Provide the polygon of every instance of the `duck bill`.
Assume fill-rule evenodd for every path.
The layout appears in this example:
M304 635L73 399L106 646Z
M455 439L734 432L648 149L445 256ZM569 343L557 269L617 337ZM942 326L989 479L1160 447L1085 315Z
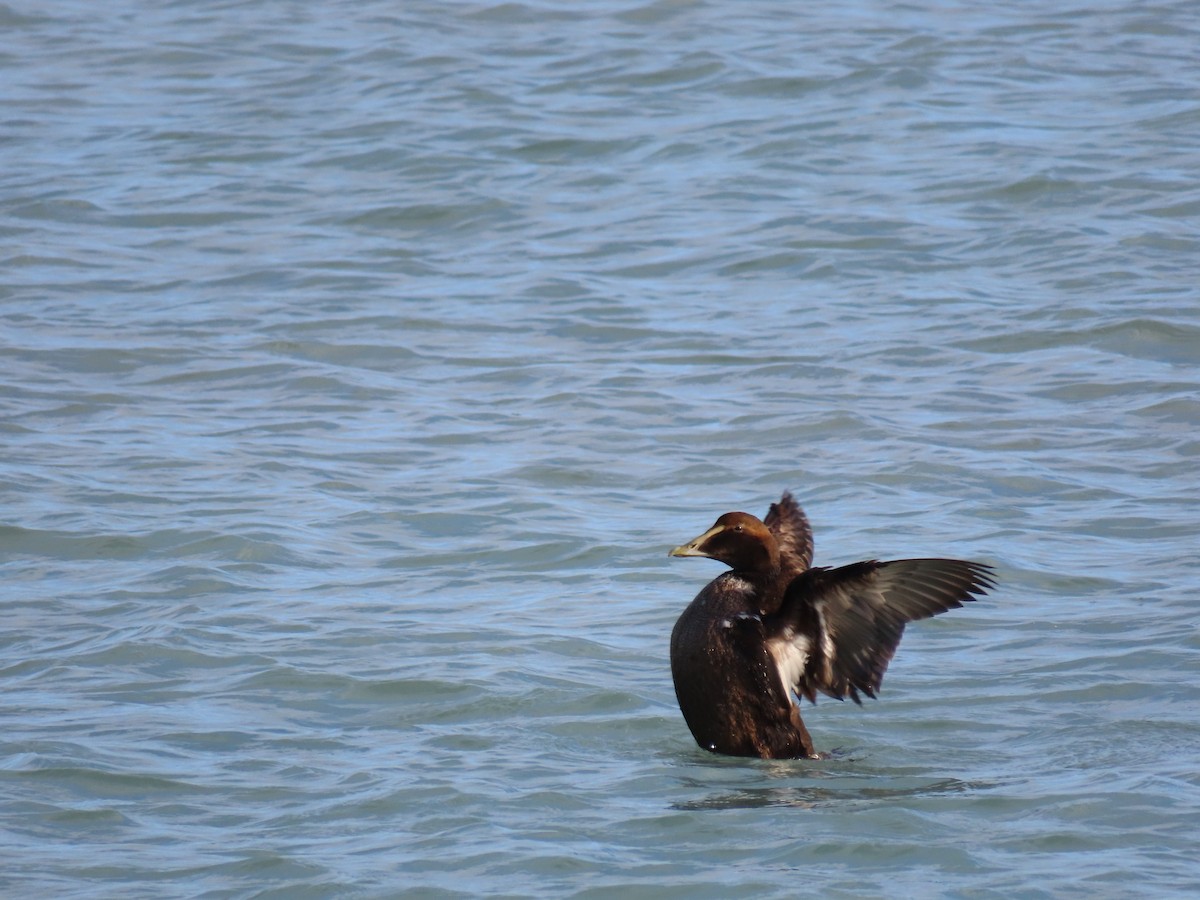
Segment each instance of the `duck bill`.
M668 556L673 557L709 557L708 553L701 549L707 540L724 530L722 526L715 526L706 532L687 543L676 547L669 551Z

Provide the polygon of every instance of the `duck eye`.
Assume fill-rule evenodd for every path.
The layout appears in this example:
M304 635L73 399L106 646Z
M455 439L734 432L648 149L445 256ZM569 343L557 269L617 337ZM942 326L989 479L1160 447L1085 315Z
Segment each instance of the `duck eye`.
M734 529L736 533L742 533L744 529L743 525L739 524Z

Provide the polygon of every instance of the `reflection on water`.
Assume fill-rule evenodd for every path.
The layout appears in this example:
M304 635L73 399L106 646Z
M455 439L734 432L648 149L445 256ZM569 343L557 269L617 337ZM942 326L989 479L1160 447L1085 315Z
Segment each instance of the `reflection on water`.
M796 784L781 786L748 787L714 794L708 797L672 804L672 809L691 810L745 809L776 806L810 808L833 805L845 808L872 802L937 795L976 792L997 787L992 783L960 781L956 779L932 780L884 776L871 783L855 783L857 779L841 776L837 787L814 784ZM687 787L700 788L700 784L685 781Z

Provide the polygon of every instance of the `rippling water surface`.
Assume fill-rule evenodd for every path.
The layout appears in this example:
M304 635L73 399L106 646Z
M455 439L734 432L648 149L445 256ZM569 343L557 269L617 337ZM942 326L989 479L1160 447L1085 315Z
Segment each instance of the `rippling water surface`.
M665 896L1192 896L1200 886L1200 643L1196 628L1200 495L1200 9L1193 3L1054 5L633 2L533 3L234 3L11 3L1 6L0 273L0 603L0 889L15 896ZM995 564L1001 587L984 601L909 629L877 703L821 703L805 715L824 761L764 762L712 757L695 747L674 704L666 640L680 609L720 566L664 556L729 508L760 513L790 487L815 521L818 562L946 554Z

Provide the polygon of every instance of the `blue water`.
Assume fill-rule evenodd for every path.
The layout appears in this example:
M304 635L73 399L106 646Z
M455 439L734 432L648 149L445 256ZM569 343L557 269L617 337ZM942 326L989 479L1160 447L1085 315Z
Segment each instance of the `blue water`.
M1200 640L1195 629L1200 498L1200 112L1197 4L842 4L660 2L0 5L0 499L0 890L16 897L679 896L1193 897L1200 884ZM818 564L932 554L992 563L1001 583L985 600L908 629L876 702L805 707L821 761L766 762L714 757L695 747L675 704L666 651L673 620L720 565L664 555L731 508L760 513L791 488L815 524Z

